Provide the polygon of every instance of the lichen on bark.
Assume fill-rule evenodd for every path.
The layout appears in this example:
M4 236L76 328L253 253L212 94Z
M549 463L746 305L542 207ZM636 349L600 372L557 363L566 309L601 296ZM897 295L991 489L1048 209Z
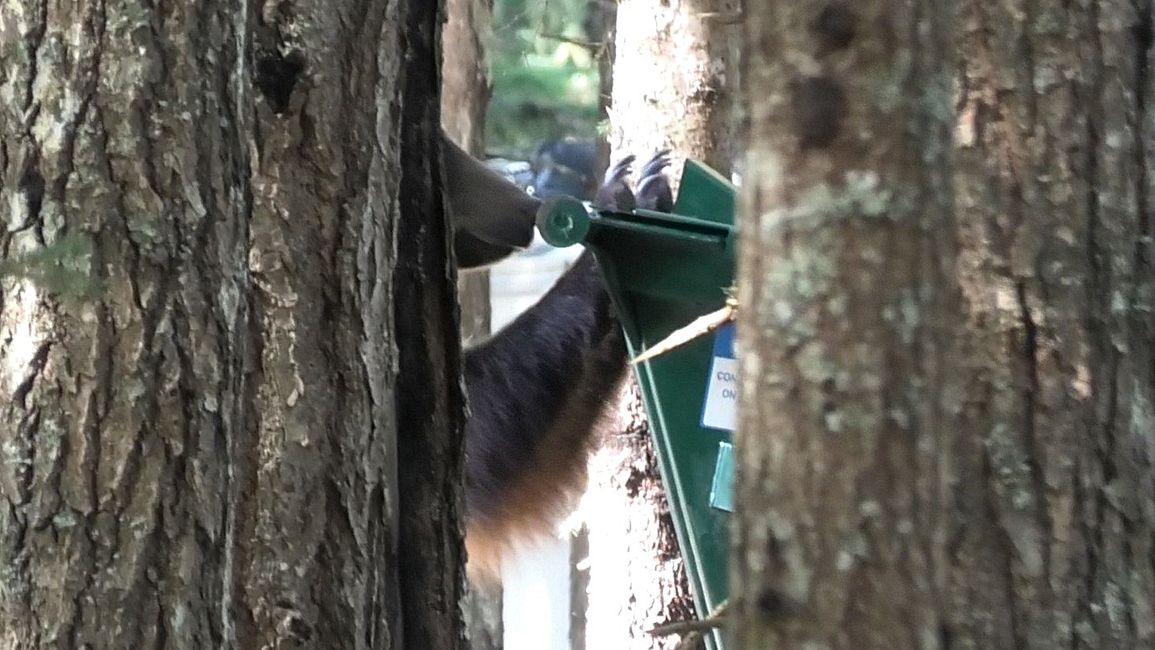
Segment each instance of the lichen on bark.
M73 5L35 2L0 5L0 41L7 67L0 79L0 259L8 260L76 239L86 242L75 262L96 287L93 294L69 300L33 276L0 278L0 385L11 398L0 405L0 645L7 647L394 647L407 630L437 618L451 637L461 616L453 608L431 609L409 624L402 600L438 597L431 583L399 584L398 549L404 510L398 497L395 406L398 366L392 312L399 193L423 191L430 181L403 174L401 157L434 159L435 150L399 146L402 104L410 106L409 120L436 126L436 105L406 101L403 79L436 78L436 56L411 53L419 39L436 40L436 5L382 0L352 5L312 2L132 5L107 0ZM451 439L459 429L460 403L452 401L453 378L439 377L442 432ZM437 530L450 567L443 597L452 601L457 525L451 508ZM423 270L426 282L452 290L443 268ZM437 203L411 218L439 221Z
M739 326L742 372L738 527L734 575L740 606L734 629L740 647L788 647L812 642L827 647L1145 647L1155 641L1151 604L1155 588L1152 430L1145 415L1154 390L1150 196L1151 3L1079 3L1062 7L962 2L957 12L936 4L815 3L749 6L747 68L752 123L751 182L745 192L739 295L744 307ZM860 180L877 177L882 201L851 200L850 170Z

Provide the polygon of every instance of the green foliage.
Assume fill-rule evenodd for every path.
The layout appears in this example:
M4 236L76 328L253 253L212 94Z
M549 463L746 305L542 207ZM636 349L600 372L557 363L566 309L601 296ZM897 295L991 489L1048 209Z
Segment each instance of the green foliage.
M41 248L20 254L10 259L0 259L0 280L11 277L28 280L41 290L59 297L92 298L99 292L99 284L88 272L92 249L91 241L84 234L70 233Z
M590 0L495 0L493 37L487 45L494 88L487 119L487 141L489 150L512 156L528 157L540 140L567 135L594 138L598 104L598 73L595 55L596 44L590 44L584 25Z

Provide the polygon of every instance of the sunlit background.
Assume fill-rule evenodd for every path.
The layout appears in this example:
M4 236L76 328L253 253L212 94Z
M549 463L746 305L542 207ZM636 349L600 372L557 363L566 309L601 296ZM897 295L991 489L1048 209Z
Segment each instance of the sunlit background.
M599 75L596 55L604 36L596 0L551 0L545 3L522 0L495 0L493 31L485 43L493 89L486 120L486 149L494 166L518 183L539 194L581 192L584 185L570 172L593 173L593 144L598 132L598 101ZM589 569L585 540L581 535L584 508L559 526L556 536L520 548L502 564L504 649L509 650L569 650L575 635L587 636L585 647L596 647L597 629L587 629L584 578ZM492 329L498 330L535 302L580 254L582 248L553 249L538 238L529 250L494 267L490 276Z

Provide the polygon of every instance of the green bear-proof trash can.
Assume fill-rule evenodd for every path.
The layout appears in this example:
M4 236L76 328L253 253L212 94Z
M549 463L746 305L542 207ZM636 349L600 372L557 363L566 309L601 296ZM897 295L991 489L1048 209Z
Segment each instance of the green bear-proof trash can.
M734 226L735 187L713 170L692 160L686 162L673 215L640 210L627 213L591 210L576 200L560 200L539 219L539 228L548 244L564 247L582 242L595 253L621 320L631 357L637 356L697 318L723 308L733 281L736 241ZM705 617L727 598L728 513L731 509L731 437L736 417L736 371L732 325L724 325L711 334L634 366L652 430L677 533L700 616ZM716 633L710 644L718 648L720 639Z

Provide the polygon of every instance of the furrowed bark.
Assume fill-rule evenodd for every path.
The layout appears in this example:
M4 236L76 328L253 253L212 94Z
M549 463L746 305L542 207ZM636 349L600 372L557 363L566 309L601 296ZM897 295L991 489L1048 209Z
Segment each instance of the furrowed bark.
M403 615L402 599L457 600L451 579L399 586L398 545L431 546L400 525L396 421L397 348L412 344L393 335L393 294L406 283L394 275L399 195L411 184L398 145L404 118L436 125L436 108L406 95L436 81L436 67L414 44L416 32L436 33L436 10L387 1L354 4L312 2L191 4L141 7L105 1L73 6L30 3L0 7L6 75L0 81L0 168L6 217L0 228L0 385L7 399L0 411L0 643L8 647L397 647L403 625L418 638L423 620ZM449 388L435 394L445 434L461 416ZM444 271L422 278L434 296L453 291ZM459 534L449 514L429 537L450 540ZM440 222L435 202L412 218ZM457 327L451 313L427 309L447 327Z
M751 95L771 98L752 108L754 182L746 194L740 293L743 378L739 498L743 504L735 557L741 607L734 628L744 648L819 642L831 647L1146 647L1155 642L1155 505L1155 363L1155 275L1152 264L1151 182L1152 12L1149 2L1078 3L1062 7L962 2L949 30L938 6L876 7L836 3L765 9L749 29ZM857 142L855 167L832 155ZM946 122L953 129L953 141L922 127ZM816 181L852 180L833 193ZM920 230L895 229L917 215ZM843 93L797 91L838 87ZM810 110L797 117L799 96ZM875 262L862 252L884 251Z

